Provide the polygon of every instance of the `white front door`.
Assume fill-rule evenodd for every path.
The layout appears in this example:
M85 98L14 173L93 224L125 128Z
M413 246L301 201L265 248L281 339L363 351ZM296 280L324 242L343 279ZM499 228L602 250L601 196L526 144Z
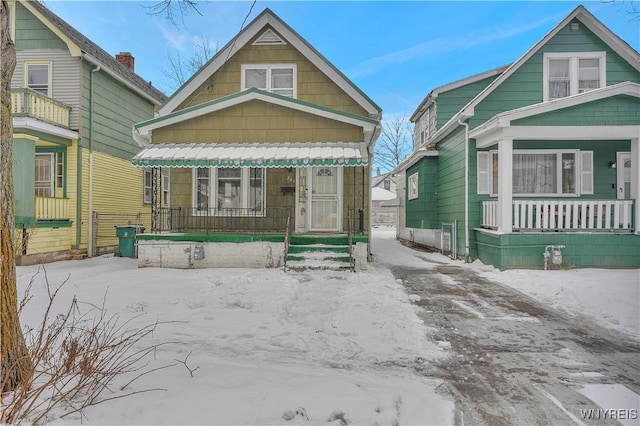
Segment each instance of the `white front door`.
M309 209L310 225L309 229L312 231L339 231L341 228L341 204L342 168L334 167L310 167L308 181L310 183L309 190L309 196L310 200Z
M627 152L618 152L616 160L617 164L617 199L631 199L631 153Z

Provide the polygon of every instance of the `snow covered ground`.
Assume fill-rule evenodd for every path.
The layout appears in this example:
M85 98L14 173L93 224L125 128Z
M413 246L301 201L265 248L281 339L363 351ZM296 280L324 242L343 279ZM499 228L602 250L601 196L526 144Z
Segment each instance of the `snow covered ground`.
M138 269L136 259L105 257L45 265L48 281L54 286L68 279L59 298L59 310L65 310L75 294L80 301L101 305L104 298L108 313L119 313L123 320L134 317L139 326L163 320L146 344L171 343L160 347L147 368L178 364L142 377L128 391L156 388L166 389L117 399L86 409L84 420L78 415L49 419L51 424L259 424L342 424L342 418L354 424L453 424L455 406L445 392L441 394L442 382L415 374L414 369L422 363L426 365L447 356L448 344L432 339L434 333L417 316L417 307L385 264L426 267L430 264L450 263L479 270L485 277L511 286L568 313L586 315L603 325L640 341L640 270L501 271L476 263L467 265L434 253L416 252L397 243L394 228L374 229L373 249L377 259L366 272L284 272L278 269L212 269L206 270ZM47 301L43 270L36 266L18 267L19 295L34 276L33 298L23 312L22 323L36 325ZM106 398L123 393L115 382ZM176 361L186 360L194 375Z

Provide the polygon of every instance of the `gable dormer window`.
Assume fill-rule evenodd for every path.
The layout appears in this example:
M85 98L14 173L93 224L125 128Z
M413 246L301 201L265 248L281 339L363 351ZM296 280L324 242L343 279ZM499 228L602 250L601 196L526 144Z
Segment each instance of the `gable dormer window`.
M25 62L25 73L26 87L39 93L45 96L51 97L50 83L51 81L51 62Z
M563 98L606 86L606 52L578 52L574 53L562 52L546 52L544 56L543 81L543 97L544 101Z
M242 90L255 88L290 97L296 97L296 68L294 64L272 64L266 65L260 64L252 65L242 65Z

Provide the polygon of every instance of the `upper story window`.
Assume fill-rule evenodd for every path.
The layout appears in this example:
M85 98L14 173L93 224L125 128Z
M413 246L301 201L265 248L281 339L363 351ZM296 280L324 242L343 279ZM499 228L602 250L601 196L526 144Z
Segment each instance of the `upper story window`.
M256 88L278 94L291 97L296 97L296 68L294 64L273 64L267 65L259 64L253 65L242 65L242 91L251 88Z
M25 62L25 73L26 87L35 91L45 96L51 97L51 62Z
M606 86L606 52L579 52L573 53L561 52L544 53L543 81L544 81L543 97L545 101L562 98Z

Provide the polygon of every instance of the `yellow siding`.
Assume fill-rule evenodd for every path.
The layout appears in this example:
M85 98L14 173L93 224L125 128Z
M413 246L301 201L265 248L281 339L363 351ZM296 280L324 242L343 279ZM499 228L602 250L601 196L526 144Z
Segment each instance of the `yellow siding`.
M153 143L180 143L184 142L195 143L205 143L210 142L223 143L258 142L324 142L347 141L362 141L364 137L361 127L348 124L256 100L231 107L219 112L185 121L153 131Z
M40 254L61 251L67 251L71 248L71 243L74 238L74 234L72 234L72 228L68 227L63 228L33 228L28 230L29 235L28 240L27 255Z
M255 39L249 42L226 62L223 67L214 74L201 86L195 90L193 95L180 105L178 109L199 104L241 91L241 64L267 64L271 63L288 64L295 64L297 68L297 99L333 108L358 115L367 116L367 112L326 75L322 72L290 44L273 46L257 46L251 45ZM256 38L264 32L260 31Z

